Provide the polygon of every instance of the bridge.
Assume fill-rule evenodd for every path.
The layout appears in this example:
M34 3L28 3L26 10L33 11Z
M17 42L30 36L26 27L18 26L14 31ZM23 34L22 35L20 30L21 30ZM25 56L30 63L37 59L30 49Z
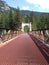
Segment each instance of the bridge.
M2 44L0 44L0 65L49 65L49 46L47 46L41 42L42 41L38 39L31 34L24 33L22 34L17 36L8 41L7 41Z

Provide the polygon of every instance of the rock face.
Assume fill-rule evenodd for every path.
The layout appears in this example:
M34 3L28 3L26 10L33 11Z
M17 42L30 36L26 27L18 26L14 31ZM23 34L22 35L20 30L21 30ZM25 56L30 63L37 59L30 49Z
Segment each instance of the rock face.
M10 10L10 6L8 6L8 5L5 1L1 0L0 1L0 13L3 12L9 11Z
M11 7L5 2L7 1L1 0L0 1L0 13L6 13L10 11L10 8L14 13L16 10L16 8ZM31 11L27 10L21 10L22 15L30 15ZM44 13L39 12L35 12L33 11L36 16L43 14L41 15L47 15L47 13L42 12Z

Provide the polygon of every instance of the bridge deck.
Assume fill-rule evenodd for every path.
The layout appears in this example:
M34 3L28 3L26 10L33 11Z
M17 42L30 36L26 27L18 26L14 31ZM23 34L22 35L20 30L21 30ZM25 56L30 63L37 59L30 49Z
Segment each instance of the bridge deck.
M39 49L34 42L30 37L28 34L24 34L20 35L17 39L16 37L13 41L11 41L2 47L0 49L0 65L49 65L48 63L42 54Z

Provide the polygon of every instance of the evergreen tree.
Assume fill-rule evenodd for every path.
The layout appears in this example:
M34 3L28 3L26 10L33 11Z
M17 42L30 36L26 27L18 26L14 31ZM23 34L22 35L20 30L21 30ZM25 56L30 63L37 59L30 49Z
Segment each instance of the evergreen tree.
M43 30L43 34L45 34L45 30L44 30L46 26L45 21L45 16L41 15L40 15L39 19L40 19L37 23L37 29L43 29L42 32Z
M32 11L30 14L30 22L33 23L33 16L34 16Z
M21 25L21 13L19 9L20 8L17 8L14 19L15 25L15 27L17 30L20 29Z
M46 28L49 28L49 15L48 13L45 20L46 26Z
M2 26L3 24L3 16L4 15L0 14L0 28L4 26Z
M25 17L25 23L31 22L30 21L30 17L31 16L27 15Z
M9 20L8 25L11 30L14 30L14 27L13 16L12 10L10 10L9 15L8 19L9 18L8 22Z

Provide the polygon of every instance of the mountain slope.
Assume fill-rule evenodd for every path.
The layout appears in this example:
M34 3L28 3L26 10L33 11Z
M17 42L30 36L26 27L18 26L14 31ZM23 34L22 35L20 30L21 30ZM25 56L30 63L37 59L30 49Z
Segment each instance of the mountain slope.
M0 13L5 12L10 10L10 8L6 2L2 0L0 0Z
M9 11L11 8L12 11L16 11L16 8L10 7L5 1L1 0L0 1L0 13L5 13ZM30 15L31 11L27 10L21 10L22 15ZM38 15L46 15L48 13L46 13L35 12L33 13L37 16Z
M49 13L39 12L33 11L33 13L33 14L37 16L42 15L47 15ZM22 15L30 15L30 14L32 11L26 10L21 10Z

